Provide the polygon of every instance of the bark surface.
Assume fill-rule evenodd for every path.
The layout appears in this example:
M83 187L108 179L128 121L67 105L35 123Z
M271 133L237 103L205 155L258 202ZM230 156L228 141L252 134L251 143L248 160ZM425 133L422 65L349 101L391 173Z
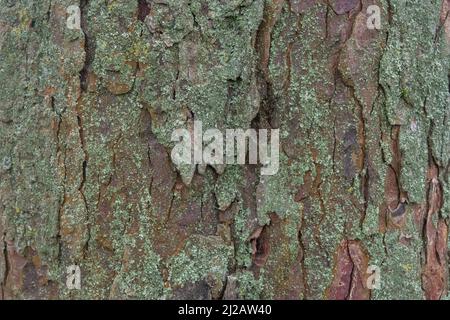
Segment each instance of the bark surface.
M450 151L449 108L450 35L449 0L0 0L0 298L5 299L258 299L448 299L448 233L450 209L449 166ZM176 167L171 160L171 132L178 128L191 128L198 119L205 128L280 129L280 172L273 176L261 176L258 166ZM82 282L80 290L69 290L66 284L68 266L79 265ZM367 28L367 8L376 4L381 10L381 30ZM77 4L81 12L81 30L67 28L68 6ZM379 268L381 288L370 290L371 267Z

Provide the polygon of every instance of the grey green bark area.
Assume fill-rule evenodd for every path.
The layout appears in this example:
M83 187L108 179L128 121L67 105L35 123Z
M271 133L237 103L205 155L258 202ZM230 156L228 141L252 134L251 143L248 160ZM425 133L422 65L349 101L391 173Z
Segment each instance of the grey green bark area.
M45 298L56 299L230 299L282 299L448 299L449 149L450 0L138 0L0 0L0 298L5 299ZM261 177L256 166L227 166L224 171L217 168L175 167L170 158L172 130L192 127L194 120L202 120L204 128L279 128L281 133L280 173ZM66 286L66 268L74 264L81 266L82 290L69 290ZM80 5L82 30L68 30L66 8L71 5ZM369 30L366 25L368 5L380 6L382 30ZM367 267L372 265L380 267L381 289L369 291Z

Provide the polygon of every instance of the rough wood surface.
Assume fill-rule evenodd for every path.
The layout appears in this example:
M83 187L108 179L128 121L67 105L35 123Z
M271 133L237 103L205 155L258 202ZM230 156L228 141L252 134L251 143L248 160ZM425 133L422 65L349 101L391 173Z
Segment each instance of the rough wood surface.
M4 299L222 299L437 299L448 298L448 232L450 208L449 167L450 149L449 108L450 35L449 0L14 0L0 0L0 297ZM280 128L280 173L262 177L255 165L227 166L223 172L216 169L176 168L170 158L172 130L191 127L195 119L208 128ZM81 290L69 290L66 285L67 266L79 265L82 279ZM372 4L381 8L381 30L367 28L367 8ZM81 12L81 30L67 29L68 6L77 4ZM368 266L379 267L382 287L370 291Z

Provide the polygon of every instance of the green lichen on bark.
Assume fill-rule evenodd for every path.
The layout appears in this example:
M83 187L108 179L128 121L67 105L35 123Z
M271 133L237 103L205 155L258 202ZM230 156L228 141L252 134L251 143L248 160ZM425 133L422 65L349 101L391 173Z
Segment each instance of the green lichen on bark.
M236 298L251 299L443 298L447 295L448 255L450 129L449 125L450 21L448 0L377 0L349 1L251 0L83 1L61 0L23 1L0 0L0 270L1 298L104 299ZM183 128L193 131L194 121L202 121L204 128L280 129L280 171L274 176L262 176L256 165L215 167L177 166L170 159L172 130ZM66 285L66 267L79 264L82 274L82 290L69 290ZM382 30L367 29L368 5L380 6ZM369 264L381 269L381 289L369 291L366 283ZM67 28L68 6L80 6L81 31ZM355 271L347 278L348 267Z

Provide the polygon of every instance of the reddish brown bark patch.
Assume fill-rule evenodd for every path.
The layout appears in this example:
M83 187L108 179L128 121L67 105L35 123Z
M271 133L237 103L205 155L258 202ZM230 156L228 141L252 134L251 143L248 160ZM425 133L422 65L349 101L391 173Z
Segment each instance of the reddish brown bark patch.
M13 241L6 241L6 251L8 267L5 284L1 297L5 299L28 299L51 298L56 298L58 295L58 290L55 282L50 281L47 274L48 270L48 266L42 264L41 259L33 248L29 247L26 247L23 254L20 253Z
M367 277L366 273L368 266L368 257L361 246L360 241L347 240L343 240L338 248L336 259L336 263L333 282L327 291L327 298L334 300L368 300L370 297L370 292L366 285Z
M359 1L357 0L331 0L330 3L334 11L338 14L344 14L350 11L356 7L358 5Z

